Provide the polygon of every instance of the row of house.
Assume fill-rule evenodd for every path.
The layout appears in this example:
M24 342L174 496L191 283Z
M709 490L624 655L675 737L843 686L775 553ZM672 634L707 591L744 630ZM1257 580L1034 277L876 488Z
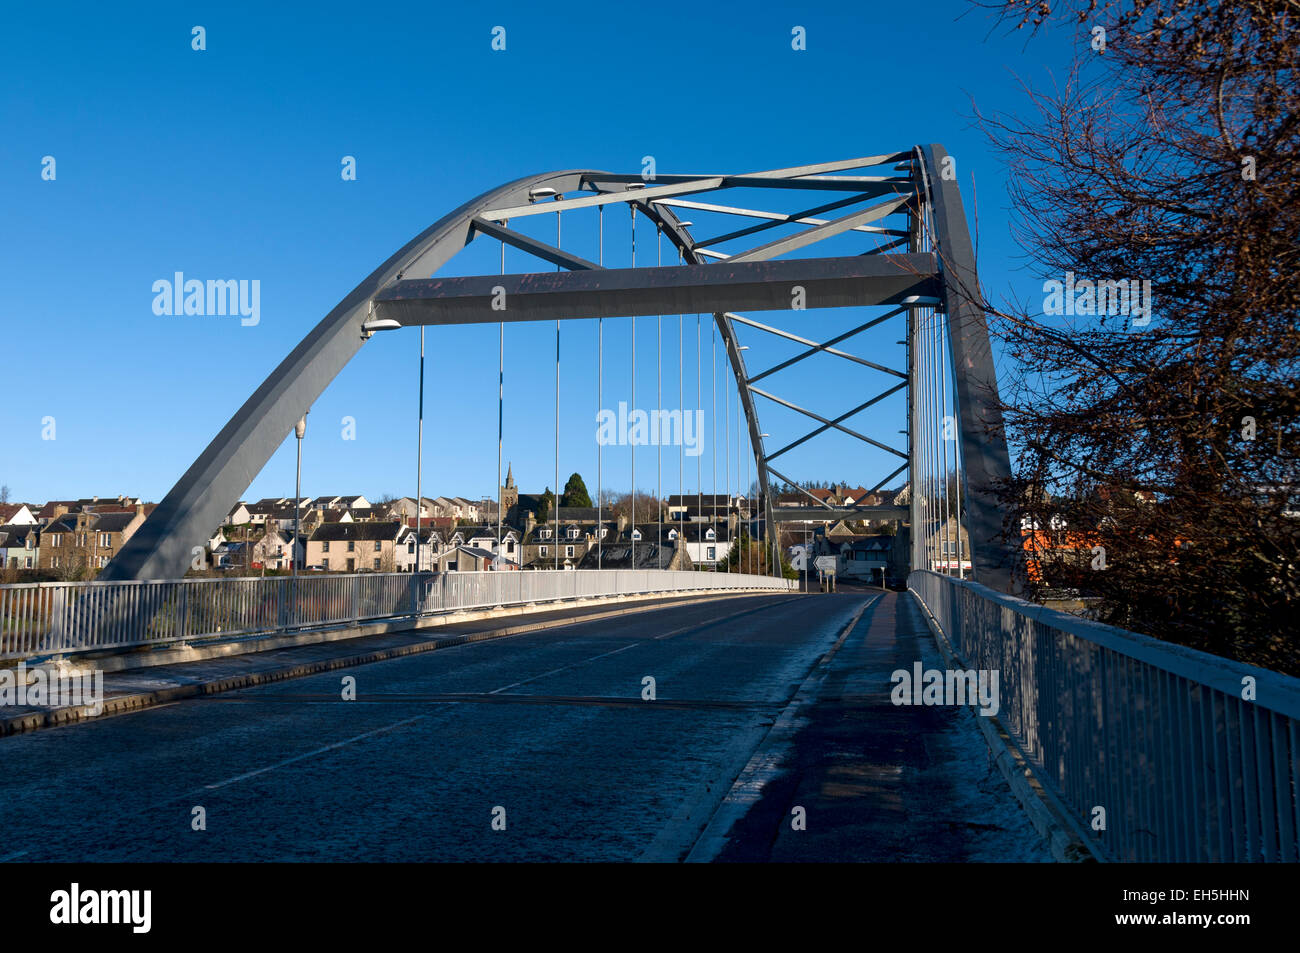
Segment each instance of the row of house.
M0 504L0 568L74 574L102 569L142 524L154 507L136 498L120 496L50 501L36 510L29 504Z

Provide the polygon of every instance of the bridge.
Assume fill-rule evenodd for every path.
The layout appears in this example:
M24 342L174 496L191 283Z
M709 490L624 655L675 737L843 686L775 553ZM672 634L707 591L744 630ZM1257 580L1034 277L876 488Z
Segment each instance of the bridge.
M19 704L4 723L8 751L60 762L58 782L79 791L97 770L143 786L144 801L225 807L226 837L195 842L184 825L152 842L133 834L130 809L110 815L90 851L103 859L335 856L288 820L294 790L328 791L331 820L365 809L365 838L337 843L338 856L648 859L895 859L1300 860L1300 681L1034 606L1017 597L1021 565L998 489L1011 470L967 217L941 145L862 157L759 172L659 175L573 170L524 177L473 199L410 240L352 290L268 376L93 582L0 585L0 658L56 679L97 668L108 686L97 705ZM455 325L555 321L558 395L562 323L709 315L737 407L736 472L753 469L763 552L733 573L603 567L578 571L310 574L271 578L184 579L195 553L341 369L375 334ZM909 542L906 591L805 592L782 572L781 523L894 519ZM859 443L886 461L872 495L898 479L906 488L885 505L831 505L798 487L790 463L829 434ZM883 379L836 405L842 387L799 396L784 389L782 372L816 356ZM65 859L57 833L91 806L72 799L55 813L17 808L49 859ZM453 256L478 242L500 245L498 274L438 276ZM453 836L427 829L423 847L397 836L398 817L464 814ZM897 329L902 361L853 353L846 343L877 327ZM628 266L606 241L606 214L628 210ZM598 242L591 258L564 247L562 223L579 221ZM746 356L767 338L796 350L756 370ZM32 781L10 778L5 800L29 805ZM505 273L506 248L537 262L533 271ZM775 439L760 420L812 421ZM600 807L588 793L614 780L620 797ZM807 330L813 316L843 324L819 340ZM158 742L182 732L201 758ZM882 439L893 406L904 442ZM778 506L777 481L808 499ZM596 552L611 555L601 510ZM945 818L942 836L923 818ZM135 783L147 763L164 767Z

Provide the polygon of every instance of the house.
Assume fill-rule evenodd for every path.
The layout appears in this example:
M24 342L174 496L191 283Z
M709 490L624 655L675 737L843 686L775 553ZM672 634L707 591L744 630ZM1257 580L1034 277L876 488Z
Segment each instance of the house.
M240 525L252 522L248 506L244 501L239 501L232 508L225 518L224 525Z
M138 502L132 510L122 511L122 507L114 507L112 512L99 512L93 509L82 509L65 513L52 520L41 533L39 568L69 573L88 572L92 575L107 564L144 521L146 507Z
M415 498L410 497L402 497L388 504L386 512L379 514L379 518L386 519L395 519L413 525L418 515L422 524L428 524L431 518L438 514L435 500L427 497L421 497L418 509Z
M252 572L253 568L253 543L249 541L229 541L220 544L212 550L211 559L211 568L216 569Z
M658 524L646 524L627 529L613 542L602 547L591 547L580 561L577 569L627 569L657 569L690 570L694 567L683 541L676 539L670 544L666 539L661 546L655 539Z
M448 550L440 560L441 570L451 572L473 572L490 571L497 556L493 552L475 547L460 545Z
M274 522L287 508L291 515L293 511L293 501L284 499L264 499L252 504L248 504L244 507L248 515L247 522L259 526L264 526L270 521ZM303 507L308 504L304 500Z
M840 545L839 558L836 569L838 576L845 579L856 579L883 586L889 573L890 563L890 555L894 548L895 536L873 535L843 541Z
M587 528L577 523L561 524L558 531L553 523L535 524L523 541L523 565L529 568L548 569L573 569L579 564L595 540L595 527Z
M712 525L696 523L687 525L680 530L685 538L686 551L692 563L698 566L711 567L726 561L732 545L731 533L725 524ZM678 529L673 527L669 539L675 542L677 537Z
M955 516L948 516L946 521L931 526L927 549L929 564L929 568L942 572L970 571L972 567L970 541L965 526L959 523ZM1060 525L1064 528L1063 520Z
M517 561L519 557L518 549L520 541L519 535L513 528L503 527L499 539L496 526L461 526L456 529L449 539L452 545L461 545L488 550L494 554L503 556L507 559Z
M459 513L458 518L470 520L472 522L477 522L481 519L477 503L461 497L455 497L453 501Z
M103 513L115 512L120 513L132 512L143 503L140 499L125 496L100 498L96 496L77 500L49 501L36 514L39 524L44 527L53 521L69 513L77 513L87 510Z
M327 571L357 572L362 571L396 571L397 560L396 545L405 528L399 521L381 521L347 522L324 522L312 532L307 542L306 565L318 566Z
M668 497L666 503L667 518L676 521L680 518L690 519L692 514L695 518L712 519L715 512L720 520L739 509L748 510L748 502L744 497L737 495L696 493L698 494L675 494Z
M39 520L27 504L17 503L13 504L0 504L0 525L39 525Z
M253 544L251 556L251 565L255 568L261 567L272 570L292 570L294 555L298 557L300 567L304 564L306 534L299 534L297 546L292 546L293 533L291 526L288 530L268 529L264 536Z
M36 569L39 564L39 549L40 527L34 523L9 523L0 526L0 568L19 569Z
M417 543L416 529L403 525L396 544L395 572L410 572L414 570L418 554L420 572L437 571L437 556L450 548L441 531L435 526L426 524L421 526Z

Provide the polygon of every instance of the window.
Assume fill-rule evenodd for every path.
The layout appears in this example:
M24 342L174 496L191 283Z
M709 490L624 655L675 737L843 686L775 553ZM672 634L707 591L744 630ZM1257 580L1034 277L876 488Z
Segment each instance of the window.
M33 560L31 556L26 557L25 564L25 568L31 569L33 564Z
M373 558L373 568L375 571L379 571L381 562L380 558Z
M60 557L54 555L51 562L52 568L60 568Z
M506 549L507 554L514 554L515 548L513 539L509 539L511 540L507 540Z
M410 539L407 544L407 548L408 554L414 554L415 552L416 544L414 539Z
M322 559L322 568L327 571L329 570L330 566L330 561L328 557Z
M670 529L668 535L668 540L675 540L677 537L677 531L674 529Z
M382 544L381 540L374 540L373 550L376 552L380 552L382 548Z
M711 529L706 531L705 538L711 541L716 539L716 535L715 530Z
M642 539L642 535L640 531L635 528L632 532L631 537L634 540L638 540L638 541Z
M568 529L568 538L578 540L580 533L577 527Z
M544 545L539 547L539 554L542 556L546 556L548 553L548 547Z
M716 547L711 546L706 549L707 554L706 558L711 561L716 560Z
M330 552L330 545L329 541L322 541L322 552ZM325 561L328 563L328 560Z
M85 532L77 533L77 546L82 547L86 545L87 534Z
M355 542L350 539L347 543L347 551L351 552L355 551Z
M62 534L52 534L50 538L51 542L51 547L60 547L62 544Z
M565 553L566 557L573 557L575 547L572 545L567 545Z
M100 546L104 548L110 548L112 544L111 534L107 533L100 534Z
M549 539L551 535L551 529L542 529L539 534L539 538L545 539Z

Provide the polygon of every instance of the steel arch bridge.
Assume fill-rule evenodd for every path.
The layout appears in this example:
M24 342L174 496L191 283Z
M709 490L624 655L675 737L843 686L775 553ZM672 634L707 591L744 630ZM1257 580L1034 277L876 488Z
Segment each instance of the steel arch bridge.
M1012 588L1017 552L1003 537L1003 513L994 489L1009 476L1009 461L989 341L963 203L945 149L935 143L904 151L746 174L658 175L571 170L525 177L484 193L430 225L366 277L299 344L240 408L102 572L104 580L180 578L204 542L319 396L377 328L711 312L733 373L752 451L767 528L776 528L771 479L793 484L777 467L782 454L831 429L900 457L903 463L872 490L907 471L907 507L833 507L809 494L807 506L781 507L781 520L902 517L911 522L911 568L948 568L955 548L957 573L963 573L963 528L969 539L970 576L1005 592ZM606 268L509 227L521 218L619 205L651 221L679 252L679 265ZM814 354L833 355L902 380L848 409L802 407L760 381ZM486 236L562 270L462 278L429 278L470 242ZM907 368L888 368L834 346L896 315L906 321ZM901 450L851 428L846 421L903 388L907 390L907 447ZM882 307L884 314L818 343L798 333L799 311L790 309L796 287L807 309ZM760 397L814 421L819 426L769 453L755 400ZM799 355L753 374L747 368L740 337L762 331L804 347ZM747 208L721 202L730 190L762 190L795 206L789 213ZM693 236L681 212L746 224L703 239ZM869 240L873 246L822 258L811 255L846 238ZM763 324L740 312L788 311L792 328ZM503 311L492 306L501 289L509 306ZM780 533L765 534L775 551Z

